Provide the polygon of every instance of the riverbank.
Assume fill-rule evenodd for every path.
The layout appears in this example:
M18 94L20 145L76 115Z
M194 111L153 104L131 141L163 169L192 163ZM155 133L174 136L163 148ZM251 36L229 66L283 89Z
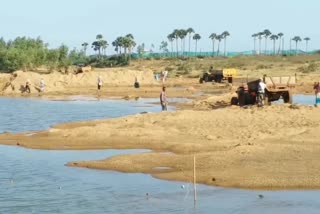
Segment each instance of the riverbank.
M201 111L187 110L171 112L141 114L115 119L106 119L75 123L69 123L57 125L45 131L15 134L5 133L0 135L1 144L16 145L37 149L56 149L60 150L81 149L128 149L139 148L150 149L154 152L140 154L116 156L109 159L99 161L71 162L67 165L72 166L114 170L125 172L138 172L147 173L158 178L171 180L192 181L193 175L193 154L197 160L197 180L201 183L220 186L259 189L305 189L320 188L320 161L319 126L320 109L306 106L275 105L259 109L255 107L244 109L236 107L229 107L218 109L214 111Z

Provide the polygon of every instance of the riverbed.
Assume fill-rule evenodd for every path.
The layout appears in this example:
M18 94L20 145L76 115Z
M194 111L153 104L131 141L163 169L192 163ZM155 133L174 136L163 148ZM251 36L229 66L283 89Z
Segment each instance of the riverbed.
M148 175L136 173L129 174L117 172L68 167L64 165L68 162L79 160L97 160L120 154L147 152L147 150L120 150L64 151L33 150L12 146L0 146L1 165L0 170L0 213L214 213L295 213L318 213L320 209L320 191L257 191L233 189L201 185L197 185L197 203L194 207L193 188L192 183L166 181L155 179ZM104 117L115 117L144 112L155 112L160 111L160 106L152 104L153 100L146 99L135 101L107 100L88 100L78 99L71 101L53 101L42 99L32 99L0 98L0 132L16 132L45 129L57 123L83 120L96 119ZM168 110L174 110L173 106Z

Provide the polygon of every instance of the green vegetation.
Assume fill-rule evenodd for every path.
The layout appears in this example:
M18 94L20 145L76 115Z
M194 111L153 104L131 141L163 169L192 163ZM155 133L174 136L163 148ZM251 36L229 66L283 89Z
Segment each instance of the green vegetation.
M84 42L79 45L81 49L74 49L70 50L65 44L57 48L49 48L49 45L39 38L16 37L16 39L7 41L0 37L0 71L9 72L17 70L35 70L40 67L43 66L50 70L67 70L68 66L73 65L91 65L95 67L104 67L125 66L130 64L131 59L144 58L151 58L157 60L168 57L180 60L186 60L186 58L192 58L203 59L207 57L233 57L241 55L247 56L256 55L276 55L283 56L309 54L320 54L316 51L308 52L308 44L311 39L308 37L304 37L305 45L305 52L298 50L298 43L303 40L297 35L289 40L296 43L295 50L291 50L291 42L289 51L284 50L284 33L273 34L267 29L252 35L254 42L254 50L239 53L235 52L227 52L227 39L230 35L229 31L225 31L220 34L214 33L210 33L209 40L212 44L212 51L208 52L198 51L198 41L203 38L191 28L186 29L176 29L167 36L168 41L162 41L159 47L160 52L156 53L152 52L155 46L153 43L150 50L146 50L144 42L136 47L136 54L132 51L137 45L132 34L117 37L111 44L114 48L116 54L107 56L107 49L109 44L102 34L97 34L92 43ZM273 41L273 49L270 51L267 46L269 40ZM261 43L264 38L265 42L264 52L261 51ZM194 51L191 53L191 40L194 40ZM237 67L242 67L240 63L236 63L232 62L231 65ZM189 39L188 51L186 50L185 39ZM88 54L89 47L95 52L92 56ZM224 43L224 48L223 53L220 49L222 40ZM183 70L189 72L190 69L186 69L182 66L179 70ZM259 41L258 48L256 44L257 40Z
M128 65L130 63L132 50L135 45L133 36L129 34L124 37L118 37L112 44L118 53L117 55L108 57L106 55L106 50L109 44L106 40L104 40L102 35L98 34L95 41L92 43L92 47L96 54L95 55L87 56L87 51L89 43L85 42L81 44L82 48L81 50L74 49L70 50L65 44L57 48L50 49L46 43L38 37L36 39L24 37L18 37L15 39L6 41L2 38L0 38L0 71L7 72L11 72L17 70L35 70L43 65L50 70L67 70L68 66L73 65L91 65L97 67L108 67ZM124 54L120 53L122 49L124 49Z

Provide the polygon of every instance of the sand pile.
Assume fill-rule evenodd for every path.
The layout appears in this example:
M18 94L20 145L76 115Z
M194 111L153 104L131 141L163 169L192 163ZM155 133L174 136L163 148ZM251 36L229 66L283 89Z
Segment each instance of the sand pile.
M6 95L11 94L21 94L22 91L28 79L31 83L31 93L38 93L40 79L43 78L45 82L46 86L46 92L54 92L67 91L70 89L79 88L80 90L84 90L87 88L95 88L97 83L97 77L101 75L105 85L114 86L132 86L134 82L136 77L141 84L148 85L156 84L152 71L124 70L126 69L97 69L93 71L77 74L62 74L58 72L54 72L49 74L42 74L31 72L16 71L12 75L8 74L0 74L0 88L2 93Z

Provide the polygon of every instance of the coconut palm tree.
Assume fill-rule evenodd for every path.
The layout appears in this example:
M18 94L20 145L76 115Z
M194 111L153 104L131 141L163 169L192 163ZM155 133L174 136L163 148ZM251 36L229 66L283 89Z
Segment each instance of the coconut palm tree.
M221 35L224 40L224 56L226 56L226 40L229 35L230 37L230 33L228 31L224 31Z
M257 34L259 41L259 56L261 53L261 44L262 36L265 34L262 32L261 32L257 33Z
M212 52L212 56L214 56L215 46L215 40L217 36L217 34L216 33L212 33L209 37L212 41L213 48Z
M277 41L279 37L276 35L271 35L270 38L273 42L273 52L274 56L276 53L275 49L276 41L276 39Z
M293 38L291 39L296 42L296 54L297 56L298 46L298 42L301 42L302 41L301 37L297 36L296 36Z
M181 49L182 55L184 55L185 47L185 38L187 34L187 31L183 29L181 29L180 28L179 33L178 35L181 41Z
M102 40L101 43L101 48L103 52L103 55L106 55L106 50L109 45L107 41L106 40Z
M83 51L85 56L86 56L87 46L90 45L86 42L84 42L83 44L82 42Z
M129 62L131 59L131 54L132 50L136 45L135 40L134 42L134 38L132 34L127 34L124 38L124 43L125 53L127 49L128 50Z
M304 38L304 39L306 42L306 54L308 54L308 43L311 39L308 37Z
M168 35L167 38L171 44L171 54L173 57L173 42L175 39L175 35L172 33Z
M193 40L195 40L195 52L197 55L197 44L198 40L202 39L200 38L202 37L198 34L196 34L193 36Z
M217 56L219 56L220 50L220 44L222 39L223 39L222 35L217 35L216 38L217 42L218 40L218 45Z
M280 52L282 44L282 37L285 35L281 32L277 34L277 35L279 39L279 45L278 54L280 54ZM281 53L283 51L282 49Z
M254 33L255 34L252 34L253 39L254 37L254 54L256 54L256 42L258 35L258 33Z
M265 54L267 54L267 41L268 37L272 34L270 30L266 29L263 31L263 34L265 38Z
M100 58L101 54L101 51L103 47L103 45L107 43L107 41L105 40L103 40L103 38L102 34L98 34L96 37L96 42L95 40L92 44L92 49L93 47L94 51L98 51L98 55Z
M188 28L186 31L189 36L189 52L190 54L191 40L191 35L196 32L192 29L194 28Z
M173 32L174 38L176 41L176 54L178 57L178 43L179 35L180 33L178 29L175 29Z

